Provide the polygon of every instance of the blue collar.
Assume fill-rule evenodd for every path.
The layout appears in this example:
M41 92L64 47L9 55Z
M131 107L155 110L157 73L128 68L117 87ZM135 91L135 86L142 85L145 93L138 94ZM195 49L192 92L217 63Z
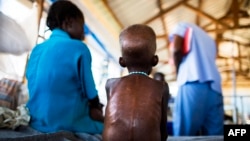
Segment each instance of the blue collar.
M53 37L54 36L59 36L63 37L70 38L69 34L63 30L58 28L54 28L56 29L53 29L51 36Z

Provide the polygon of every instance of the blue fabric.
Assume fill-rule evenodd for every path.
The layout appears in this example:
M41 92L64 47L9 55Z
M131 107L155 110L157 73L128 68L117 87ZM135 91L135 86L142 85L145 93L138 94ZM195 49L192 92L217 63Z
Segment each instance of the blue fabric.
M223 135L223 129L224 119L223 112L224 114L223 105L223 99L221 94L216 92L211 89L209 82L205 83L191 82L183 85L179 88L177 96L175 100L175 105L173 115L173 122L174 134L175 136L186 135L186 136L191 135L195 135L203 129L202 132L205 135Z
M89 100L97 96L97 92L94 81L91 69L91 55L87 45L78 40L71 39L67 33L59 29L55 29L48 40L34 47L31 53L27 68L26 76L28 81L29 99L27 106L29 108L31 116L31 121L30 123L33 128L42 132L53 132L61 130L67 130L75 132L84 132L94 134L102 132L103 124L92 120L89 116L88 98Z
M188 54L183 58L181 63L179 67L179 71L177 77L177 82L179 86L183 85L188 82L198 81L202 83L208 81L212 82L211 85L212 89L218 92L218 93L222 93L221 84L221 77L216 65L215 60L216 62L216 46L215 42L207 33L197 26L193 24L189 23L179 23L170 34L170 40L172 40L173 35L177 34L178 35L184 38L186 30L189 28L193 29L192 30L192 35L190 45L190 50Z
M207 33L197 26L192 23L178 23L170 35L170 40L172 40L174 35L178 35L182 37L187 41L186 33L187 29L191 29L191 38L190 42L187 42L190 48L187 54L183 57L177 74L178 92L175 98L175 103L173 113L173 130L175 136L190 135L195 135L203 129L205 130L201 132L205 135L223 135L224 114L223 105L222 91L221 86L221 77L216 65L216 46L215 42Z

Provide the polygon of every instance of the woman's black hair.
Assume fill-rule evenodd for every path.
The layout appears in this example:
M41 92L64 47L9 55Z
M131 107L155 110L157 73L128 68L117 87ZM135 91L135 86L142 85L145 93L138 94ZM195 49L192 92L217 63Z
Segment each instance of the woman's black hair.
M71 18L80 18L84 20L84 18L83 14L79 8L76 5L69 1L65 0L58 0L52 4L49 10L46 23L50 30L52 30L56 28L61 28L64 21Z
M165 75L163 73L159 72L155 72L153 76L153 78L158 78L162 80L162 82L165 78Z

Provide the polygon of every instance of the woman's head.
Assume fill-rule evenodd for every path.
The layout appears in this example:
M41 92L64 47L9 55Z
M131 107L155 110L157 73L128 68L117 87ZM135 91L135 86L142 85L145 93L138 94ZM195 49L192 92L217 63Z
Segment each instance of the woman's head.
M144 69L148 69L150 68L158 63L158 58L155 54L156 50L156 35L153 29L150 27L146 25L139 24L135 24L130 26L129 26L123 30L120 34L119 39L120 37L120 44L122 52L122 57L120 58L120 62L121 66L126 67L124 66L131 67Z
M48 26L50 30L52 30L56 28L59 28L65 31L69 34L71 38L77 39L81 39L80 40L84 38L84 28L83 30L84 18L83 14L81 11L76 5L69 1L65 0L58 0L52 4L49 10L47 20L47 26Z

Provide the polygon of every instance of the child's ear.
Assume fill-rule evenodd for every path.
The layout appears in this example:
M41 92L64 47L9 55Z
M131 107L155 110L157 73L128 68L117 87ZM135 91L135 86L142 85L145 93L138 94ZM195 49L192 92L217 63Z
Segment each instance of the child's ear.
M158 56L156 54L152 59L152 66L156 66L158 63Z
M119 59L119 63L122 67L126 67L126 64L123 58L121 56Z

